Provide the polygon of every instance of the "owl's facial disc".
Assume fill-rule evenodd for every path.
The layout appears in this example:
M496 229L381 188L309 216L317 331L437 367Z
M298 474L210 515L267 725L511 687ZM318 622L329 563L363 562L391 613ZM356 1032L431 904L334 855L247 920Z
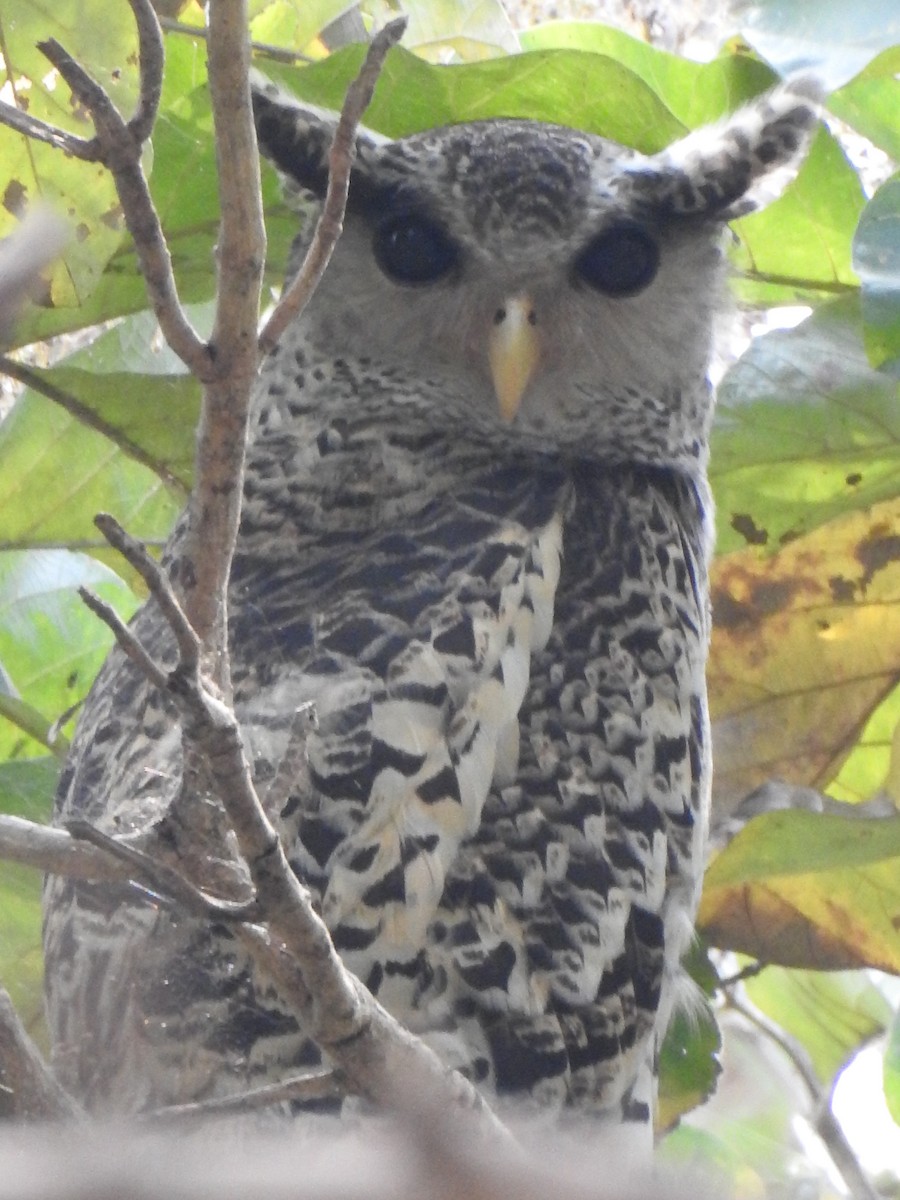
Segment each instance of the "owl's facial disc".
M520 294L509 298L496 309L488 342L488 358L501 416L508 423L512 422L519 408L523 394L540 361L542 348L533 301L528 294Z

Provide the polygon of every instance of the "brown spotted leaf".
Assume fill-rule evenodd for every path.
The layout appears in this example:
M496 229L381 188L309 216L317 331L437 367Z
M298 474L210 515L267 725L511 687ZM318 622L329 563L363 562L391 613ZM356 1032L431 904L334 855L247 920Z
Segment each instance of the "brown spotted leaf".
M872 712L900 680L900 500L893 500L831 521L766 558L754 548L723 556L714 563L712 582L714 633L708 674L714 725L715 792L718 809L728 811L743 795L772 777L824 789L837 772Z
M790 811L762 815L752 820L714 861L707 872L698 923L710 943L749 954L767 963L819 969L871 967L900 974L900 816L878 820Z

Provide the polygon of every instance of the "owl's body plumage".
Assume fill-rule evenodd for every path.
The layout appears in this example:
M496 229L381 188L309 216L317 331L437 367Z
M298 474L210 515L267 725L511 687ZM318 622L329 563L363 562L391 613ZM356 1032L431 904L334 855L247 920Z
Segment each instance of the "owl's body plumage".
M304 767L274 813L298 874L311 887L343 958L390 1010L487 1090L614 1121L649 1122L655 1056L674 998L698 898L709 789L709 748L704 681L710 505L705 474L711 399L705 376L720 276L720 228L759 175L793 158L814 115L803 95L781 92L726 128L648 159L590 135L521 121L480 122L391 143L362 139L345 233L311 309L287 332L261 372L230 598L235 701L262 796L287 751L298 710L315 712ZM311 1058L305 1036L227 933L121 892L58 881L48 887L48 995L57 1064L64 1080L98 1109L147 1107L221 1093L290 1073ZM191 829L206 831L210 852L185 851L201 882L223 883L233 872L217 806L190 775L183 804L179 732L167 705L116 652L99 676L59 790L58 812L183 849ZM304 186L321 191L327 128L262 93L257 116L266 153ZM148 605L135 629L156 653L169 653L159 614Z

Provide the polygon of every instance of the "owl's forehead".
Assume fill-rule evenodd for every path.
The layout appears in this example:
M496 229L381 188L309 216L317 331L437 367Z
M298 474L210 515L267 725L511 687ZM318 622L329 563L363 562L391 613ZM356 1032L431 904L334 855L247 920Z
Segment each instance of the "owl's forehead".
M443 209L463 216L476 235L513 230L565 235L580 223L586 213L622 188L626 177L622 169L638 153L611 141L560 126L520 120L491 120L433 130L392 143L382 149L383 165L402 178L404 190L417 192Z

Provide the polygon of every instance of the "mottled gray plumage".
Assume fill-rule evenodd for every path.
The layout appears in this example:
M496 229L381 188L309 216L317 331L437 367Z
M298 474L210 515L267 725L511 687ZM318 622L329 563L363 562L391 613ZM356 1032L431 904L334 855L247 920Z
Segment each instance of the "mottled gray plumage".
M785 88L650 159L589 134L524 121L491 121L433 131L393 143L362 135L344 236L312 305L263 366L230 597L236 702L261 790L279 768L298 709L315 706L306 765L277 817L294 866L313 891L345 960L393 1012L487 1089L615 1122L649 1123L657 1047L674 1000L698 896L710 783L705 678L710 507L706 471L711 399L706 370L720 286L722 221L746 209L772 172L796 165L815 117L807 88ZM289 1073L315 1055L269 985L257 980L231 936L121 890L54 881L47 889L48 1010L62 1079L97 1109L141 1108L222 1093ZM178 732L167 704L114 652L93 689L59 791L57 811L184 852L201 881L221 886L235 874L218 809L197 774L181 770ZM271 160L301 187L322 194L331 119L294 107L264 87L255 98L262 145ZM136 630L156 653L171 653L152 604L137 619ZM197 828L212 851L190 849Z

